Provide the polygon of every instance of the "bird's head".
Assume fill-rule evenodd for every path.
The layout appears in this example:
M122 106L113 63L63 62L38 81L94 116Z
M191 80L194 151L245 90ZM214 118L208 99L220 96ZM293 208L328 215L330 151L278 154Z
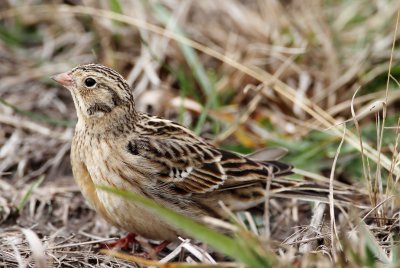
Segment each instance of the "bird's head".
M70 71L53 76L52 79L69 89L72 95L79 119L87 122L94 121L98 121L104 118L111 118L116 117L130 113L133 118L134 114L134 101L131 89L124 78L117 72L105 66L98 64L89 64L76 67Z

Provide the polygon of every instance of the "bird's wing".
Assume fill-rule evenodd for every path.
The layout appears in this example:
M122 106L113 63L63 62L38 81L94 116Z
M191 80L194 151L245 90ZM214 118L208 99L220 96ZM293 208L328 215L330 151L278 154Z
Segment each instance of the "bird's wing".
M173 187L183 193L188 194L198 194L205 193L217 190L221 191L225 189L239 188L265 180L271 173L275 176L290 174L291 166L274 161L257 162L240 155L226 151L220 150L209 144L197 139L184 140L172 137L159 137L143 136L131 140L126 147L127 151L131 154L145 159L149 166L152 166L154 177L166 186Z
M146 136L134 139L129 142L126 148L129 153L145 159L148 165L152 166L154 177L167 186L169 184L186 193L205 193L216 189L223 184L226 178L225 172L220 162L222 157L220 152L210 145L199 141L192 143L172 138L154 138Z

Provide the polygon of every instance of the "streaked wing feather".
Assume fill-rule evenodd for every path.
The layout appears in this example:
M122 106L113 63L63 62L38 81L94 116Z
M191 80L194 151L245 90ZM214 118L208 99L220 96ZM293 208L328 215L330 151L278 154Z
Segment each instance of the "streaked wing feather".
M181 194L200 194L210 192L216 190L221 191L236 188L240 188L266 181L271 175L278 176L290 174L292 167L274 160L268 161L268 157L264 157L261 162L238 154L218 149L197 137L187 129L173 122L154 117L143 115L147 119L142 121L137 126L137 130L141 135L129 142L127 149L131 154L138 155L146 159L150 165L156 167L154 177L161 181L162 184L175 190ZM262 150L252 156L257 159L264 155L269 150ZM275 157L284 151L279 150L273 154Z
M190 145L187 141L170 138L161 138L141 137L129 142L127 148L130 153L138 155L145 158L151 162L156 162L158 168L156 171L157 177L161 179L164 184L172 184L181 191L185 192L189 194L196 193L205 193L216 189L225 182L226 176L220 162L221 156L220 152L210 145L194 141Z
M222 156L221 163L228 177L224 185L219 188L220 191L246 187L265 181L269 178L287 175L292 174L292 166L278 161L269 161L257 162L250 159L231 152L221 150Z

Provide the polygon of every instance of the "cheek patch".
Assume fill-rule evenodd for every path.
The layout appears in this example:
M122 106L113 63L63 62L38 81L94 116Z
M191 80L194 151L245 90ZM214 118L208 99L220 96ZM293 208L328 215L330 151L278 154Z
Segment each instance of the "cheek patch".
M122 105L126 103L126 101L122 100L122 99L115 90L108 86L104 83L100 83L99 86L100 88L104 88L107 92L107 93L111 95L112 103L113 101L114 106L117 106Z
M95 115L99 113L107 113L111 112L112 108L106 104L104 103L96 103L87 108L87 114L91 116Z

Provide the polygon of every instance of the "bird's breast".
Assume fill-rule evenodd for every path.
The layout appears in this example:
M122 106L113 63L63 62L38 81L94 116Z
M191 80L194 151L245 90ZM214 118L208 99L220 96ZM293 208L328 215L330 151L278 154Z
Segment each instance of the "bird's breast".
M124 153L121 151L117 141L113 141L118 144L115 144L110 141L99 141L95 139L83 141L79 147L74 146L73 151L81 158L85 165L90 176L91 182L94 186L94 193L86 195L100 204L93 206L107 221L116 226L130 232L138 234L151 239L171 240L176 238L176 231L170 226L164 222L156 215L148 211L137 204L111 193L97 189L95 185L101 185L113 187L152 198L146 194L144 182L150 178L145 178L136 170L134 166L127 166L124 157ZM85 191L82 191L85 196Z

